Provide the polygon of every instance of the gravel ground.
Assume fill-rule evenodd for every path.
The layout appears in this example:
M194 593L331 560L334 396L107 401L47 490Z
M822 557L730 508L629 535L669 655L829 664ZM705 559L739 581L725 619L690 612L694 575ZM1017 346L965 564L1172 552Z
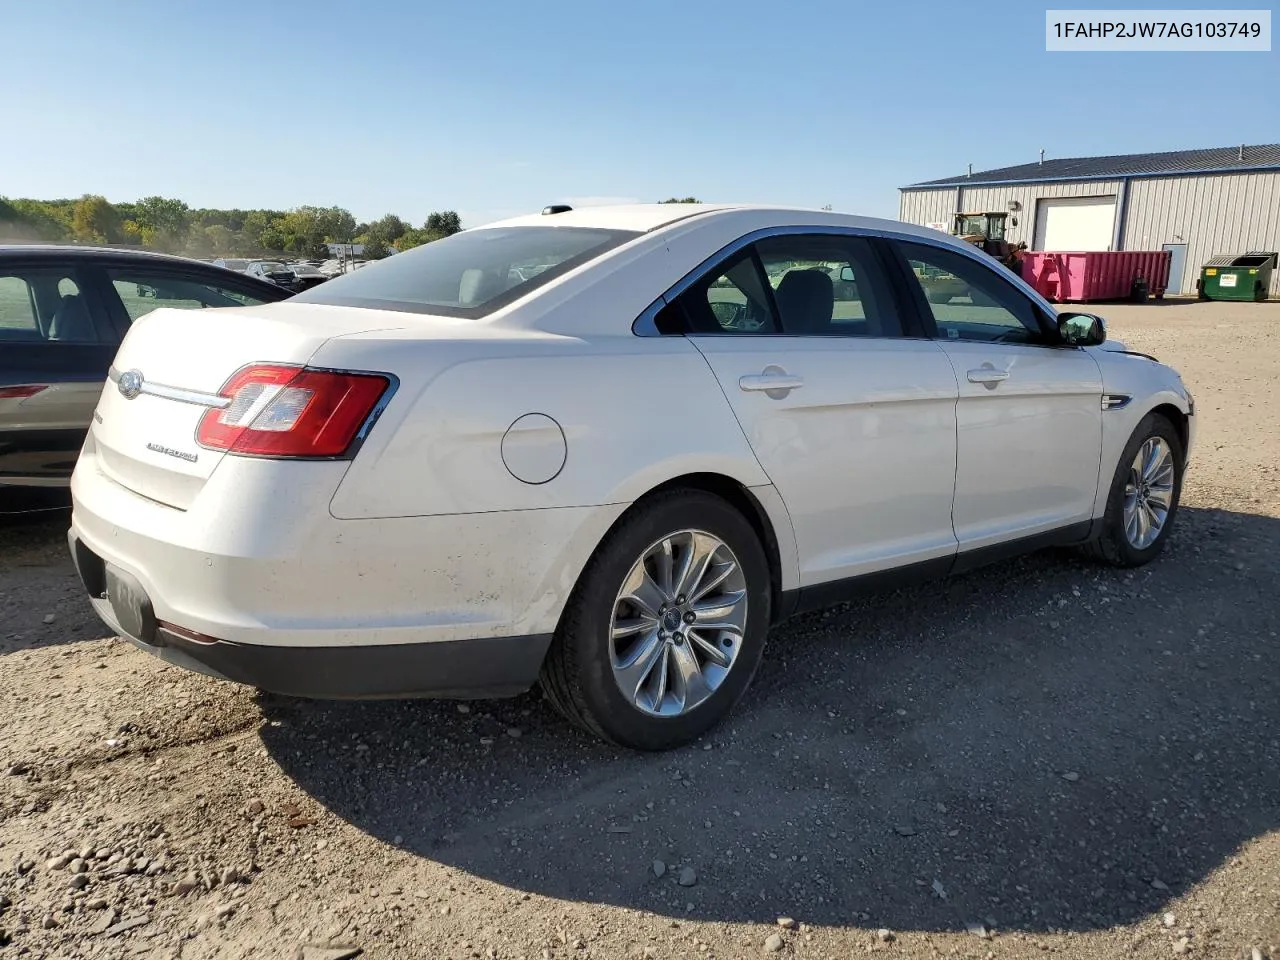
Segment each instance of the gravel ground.
M624 754L583 737L531 695L507 702L318 703L271 697L168 667L105 633L88 609L65 554L65 515L3 527L0 539L0 954L39 957L225 957L377 958L850 957L1280 957L1280 725L1277 576L1280 571L1280 305L1170 303L1106 308L1114 335L1179 366L1196 396L1200 432L1176 533L1164 558L1139 572L1116 572L1051 552L795 620L775 632L751 695L730 722L700 744L663 756Z

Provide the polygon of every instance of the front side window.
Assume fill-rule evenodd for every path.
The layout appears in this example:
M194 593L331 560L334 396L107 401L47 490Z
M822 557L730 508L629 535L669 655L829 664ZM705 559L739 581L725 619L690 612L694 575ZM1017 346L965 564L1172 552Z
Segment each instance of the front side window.
M990 267L958 252L927 245L900 242L898 246L918 284L934 320L939 338L991 342L1044 343L1033 303L995 272L1002 268L994 259Z
M579 227L523 226L472 229L437 240L335 278L296 297L295 301L466 317L481 317L563 274L640 235L636 232Z
M65 269L34 268L0 271L0 342L63 342L96 343L102 340L89 306L73 271Z
M143 315L160 308L194 309L214 307L252 306L268 302L263 299L203 282L151 273L144 270L114 269L109 272L113 286L131 322Z

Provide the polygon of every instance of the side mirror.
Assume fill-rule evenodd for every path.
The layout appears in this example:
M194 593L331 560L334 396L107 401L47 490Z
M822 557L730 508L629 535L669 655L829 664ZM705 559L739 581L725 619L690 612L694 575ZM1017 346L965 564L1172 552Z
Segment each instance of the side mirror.
M1104 319L1095 315L1083 313L1062 313L1057 316L1057 327L1061 343L1073 346L1094 346L1102 344L1107 339Z
M845 266L840 269L839 279L843 282L850 283L855 281L854 273L851 267Z

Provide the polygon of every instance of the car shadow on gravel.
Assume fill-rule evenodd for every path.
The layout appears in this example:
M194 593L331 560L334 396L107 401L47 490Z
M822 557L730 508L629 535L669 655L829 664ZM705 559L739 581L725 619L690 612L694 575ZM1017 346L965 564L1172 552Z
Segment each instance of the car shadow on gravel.
M12 652L74 643L104 636L109 631L93 612L70 560L66 536L71 513L55 496L47 499L25 498L20 502L31 509L24 512L0 513L0 657ZM14 506L16 501L0 499L0 505Z
M1274 594L1280 554L1280 519L1187 507L1165 557L1145 570L1103 569L1060 553L1040 554L933 585L893 593L793 621L777 629L749 697L730 722L697 745L666 755L639 755L600 745L556 718L534 693L506 703L317 703L264 696L263 741L283 770L328 809L377 838L508 887L554 897L704 919L770 922L784 914L812 923L947 931L982 921L1004 931L1107 928L1154 912L1229 860L1241 844L1280 825L1280 659L1275 656L1280 605Z

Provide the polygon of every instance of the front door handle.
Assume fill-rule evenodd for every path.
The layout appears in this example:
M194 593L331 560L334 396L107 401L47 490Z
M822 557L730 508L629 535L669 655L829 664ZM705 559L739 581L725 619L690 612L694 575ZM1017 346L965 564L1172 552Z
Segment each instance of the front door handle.
M782 368L775 365L765 367L761 374L741 376L739 382L740 389L745 392L763 392L772 399L783 399L793 390L803 386L804 382L802 377L789 374Z
M1009 378L1009 372L989 366L967 371L967 378L970 383L983 384L992 387Z

